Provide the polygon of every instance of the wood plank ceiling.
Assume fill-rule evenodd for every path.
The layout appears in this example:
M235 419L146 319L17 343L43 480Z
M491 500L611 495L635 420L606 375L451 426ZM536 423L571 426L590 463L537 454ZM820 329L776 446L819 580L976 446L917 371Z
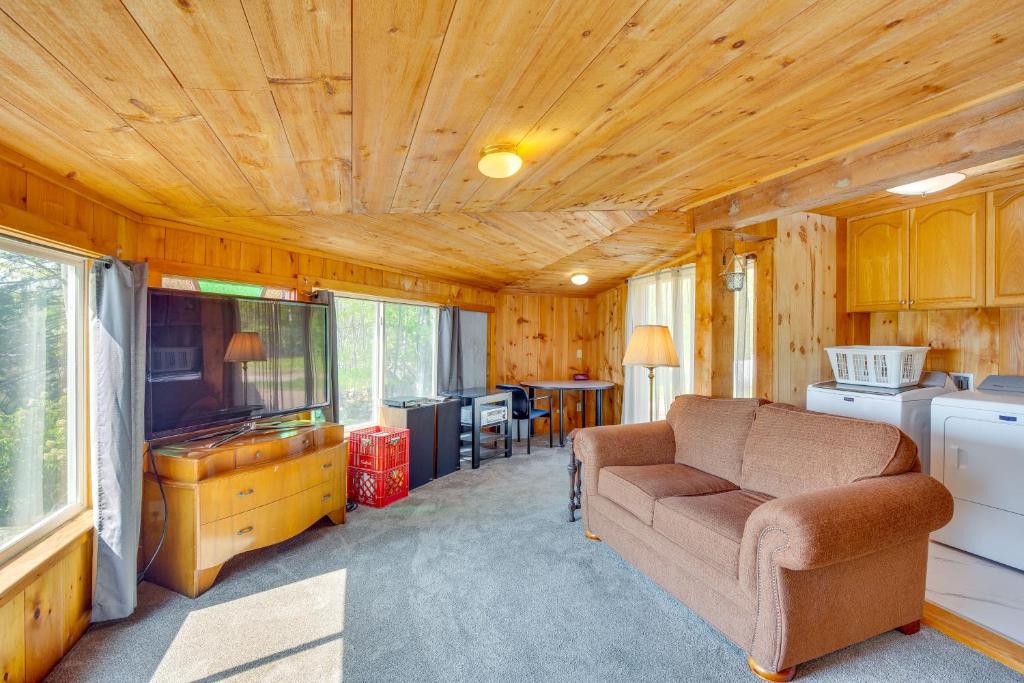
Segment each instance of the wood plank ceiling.
M1024 5L1000 0L705 0L422 0L76 0L74 4L29 0L0 0L0 142L145 215L315 248L352 260L435 277L521 291L593 293L691 248L693 227L686 211L730 192L814 163L883 135L1024 87ZM487 180L475 169L481 148L494 143L516 144L525 162L522 172L505 180ZM590 272L592 284L578 290L567 283L569 273Z

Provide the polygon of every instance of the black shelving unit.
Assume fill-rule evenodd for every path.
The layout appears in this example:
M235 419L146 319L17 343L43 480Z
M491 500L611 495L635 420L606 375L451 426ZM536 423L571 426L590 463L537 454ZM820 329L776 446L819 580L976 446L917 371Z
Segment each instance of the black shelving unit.
M461 422L460 439L461 443L460 456L470 459L473 470L478 468L482 460L500 456L510 457L512 453L511 422L511 392L494 390L483 388L475 388L459 391L445 392L446 394L460 399L464 408ZM487 410L496 407L504 407L504 418L498 421L485 423L483 415Z

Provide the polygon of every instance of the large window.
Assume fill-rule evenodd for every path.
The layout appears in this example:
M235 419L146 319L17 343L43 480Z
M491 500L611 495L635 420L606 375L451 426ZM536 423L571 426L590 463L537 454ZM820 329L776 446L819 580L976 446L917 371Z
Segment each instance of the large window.
M437 309L433 307L344 297L340 295L336 300L337 322L337 377L339 397L339 421L349 426L370 424L376 420L377 410L383 399L401 396L431 396L436 393Z
M662 419L676 396L693 392L694 382L695 275L693 265L632 278L628 283L626 334L627 344L634 326L655 324L668 326L679 357L680 368L659 367L655 371L655 392L654 419ZM624 369L623 423L647 421L650 417L648 376L645 367L629 366Z
M84 496L83 435L85 264L83 259L0 239L0 424L0 560L15 553L83 508Z
M755 276L755 259L747 257L745 269L746 276L743 289L735 293L734 312L734 370L733 375L734 385L733 392L735 397L753 397L755 389L755 323L756 301Z
M165 288L214 294L220 294L245 297L264 298L288 300L297 300L295 289L263 285L169 275L162 275L161 286Z

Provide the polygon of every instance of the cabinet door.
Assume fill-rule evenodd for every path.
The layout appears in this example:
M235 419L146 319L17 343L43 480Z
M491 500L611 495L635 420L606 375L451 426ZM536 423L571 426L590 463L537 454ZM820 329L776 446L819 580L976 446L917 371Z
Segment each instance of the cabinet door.
M1024 306L1024 185L1004 189L992 193L992 201L989 207L987 239L987 306Z
M848 224L848 252L847 295L848 311L855 312L898 310L906 307L907 263L907 236L908 214L906 210L873 217L853 220Z
M984 276L985 198L983 194L936 203L911 210L909 257L910 284L909 289L909 304L912 309L944 309L982 306L984 297Z

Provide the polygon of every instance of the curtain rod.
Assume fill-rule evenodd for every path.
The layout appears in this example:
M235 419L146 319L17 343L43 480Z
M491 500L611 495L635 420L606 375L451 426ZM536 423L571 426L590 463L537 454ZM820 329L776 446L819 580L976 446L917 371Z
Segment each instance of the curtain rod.
M635 280L652 277L665 273L669 273L675 271L679 271L688 268L695 268L695 264L683 264L685 265L675 266L648 273L641 275L636 275L626 279L627 284L628 283ZM756 254L750 253L742 253L736 255L740 258L748 260L757 260Z
M113 258L108 256L101 255L97 256L92 255L87 252L57 245L47 242L40 242L6 232L0 233L0 237L32 247L49 249L63 254L80 258L84 258L103 263L109 268L113 263Z
M635 280L652 277L665 273L669 273L689 268L695 268L694 264L687 264L683 265L666 268L656 271L639 275L632 276L626 280L627 283Z

